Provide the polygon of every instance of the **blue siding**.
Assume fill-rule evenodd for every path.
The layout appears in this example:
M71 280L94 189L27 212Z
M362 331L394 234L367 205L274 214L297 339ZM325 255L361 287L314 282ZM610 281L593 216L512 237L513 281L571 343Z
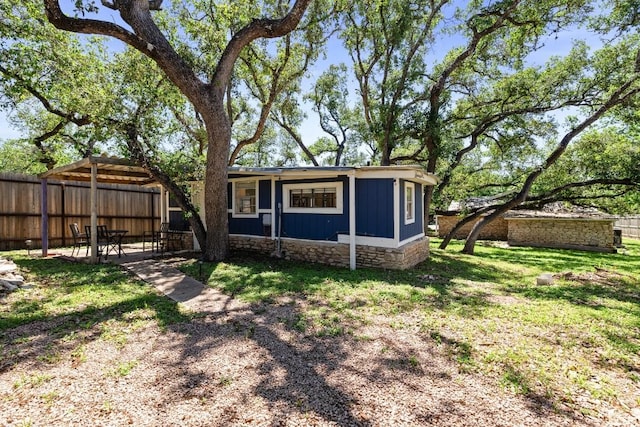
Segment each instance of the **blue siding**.
M258 180L258 199L259 204L258 209L271 209L271 179L265 180ZM228 209L232 209L232 187L233 183L229 182L227 188L228 205ZM249 180L256 177L249 177L248 180Z
M270 235L270 231L268 234L262 224L262 216L265 214L260 214L258 218L233 218L230 213L228 217L229 223L229 233L232 234L251 235L258 236Z
M335 215L330 214L282 213L282 222L281 237L315 240L328 240L337 241L337 234L345 234L349 232L349 222L348 218L349 206L349 184L346 176L340 176L334 179L293 180L285 181L277 181L276 186L276 203L282 204L283 197L282 190L282 184L310 183L323 182L334 182L339 181L343 183L343 213ZM276 211L276 220L274 222L277 228L278 214Z
M235 234L261 236L270 235L265 229L262 218L264 214L259 214L259 218L248 218L238 217L234 218L231 212L228 214L229 228L229 234ZM258 180L259 204L258 209L270 209L271 205L271 180ZM229 183L228 188L228 209L232 209L232 183ZM242 178L246 178L249 180L256 177L250 177L242 176Z
M356 234L359 236L367 236L389 238L394 238L394 209L393 202L394 180L390 178L388 179L356 179Z
M400 241L405 240L423 232L423 214L422 185L415 183L415 223L405 225L404 204L404 188L405 180L399 180L400 206L393 206L394 179L356 179L356 234L362 236L394 238L394 209L399 209L400 227ZM343 214L281 213L282 222L281 237L315 240L325 240L336 241L338 234L349 234L349 179L343 175L335 178L300 180L277 180L275 196L271 194L271 180L258 177L259 209L271 209L271 198L275 197L276 207L283 202L282 184L334 182L339 180L343 185ZM262 223L263 213L257 218L235 218L229 213L229 233L234 234L264 236L266 231ZM273 215L273 223L277 234L279 217L277 210ZM229 208L231 208L231 183L228 188Z
M259 197L259 209L271 209L271 180L259 180L259 187L258 191Z
M400 206L398 206L400 213L400 241L402 241L424 232L423 225L423 196L422 185L414 182L415 188L415 222L411 224L405 224L405 214L404 210L405 192L405 180L400 180Z

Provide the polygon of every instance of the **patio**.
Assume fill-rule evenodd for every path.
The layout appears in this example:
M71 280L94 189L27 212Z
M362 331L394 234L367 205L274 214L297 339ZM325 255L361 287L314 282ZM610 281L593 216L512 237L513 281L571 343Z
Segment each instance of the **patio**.
M40 175L42 182L41 206L48 207L42 210L42 256L49 256L49 225L47 209L51 209L48 202L47 189L47 179L54 179L65 181L91 182L91 188L89 204L91 212L90 225L80 231L85 233L85 239L89 239L89 256L83 256L80 252L75 258L79 259L86 258L92 262L100 262L100 254L98 230L98 222L102 214L98 201L98 183L113 183L140 186L155 186L160 187L160 200L165 200L166 193L163 188L145 168L137 165L129 160L103 156L98 157L87 157L71 164L55 168ZM140 256L138 252L143 252L141 241L139 247L126 242L126 227L115 227L120 234L120 238L125 237L125 243L122 244L122 248L127 256ZM161 212L160 223L164 223L167 217L164 203L160 203ZM154 224L148 231L153 234L159 229L159 223L157 229ZM56 249L56 253L65 253L66 249ZM68 256L72 258L73 252L71 247ZM153 244L149 243L150 255ZM76 244L76 250L80 248Z
M119 257L117 252L110 251L106 258L103 256L99 258L98 262L103 263L121 264L131 262L149 259L160 258L168 256L172 256L178 254L187 254L193 252L187 249L158 251L152 250L150 241L144 242L141 241L137 242L122 242L123 255ZM86 248L81 249L79 253L75 252L75 257L73 254L74 246L67 246L53 249L46 256L60 257L70 261L79 262L91 263L93 259L89 250L89 256L86 256Z

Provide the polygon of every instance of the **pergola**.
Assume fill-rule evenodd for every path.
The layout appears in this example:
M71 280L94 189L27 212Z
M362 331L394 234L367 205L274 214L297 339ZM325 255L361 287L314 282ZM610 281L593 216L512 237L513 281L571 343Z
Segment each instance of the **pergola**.
M91 225L91 258L95 263L98 258L97 233L97 221L98 217L97 206L97 183L104 183L149 186L160 185L151 175L147 169L141 167L126 159L102 156L98 157L91 156L76 162L50 170L40 175L42 191L42 225L41 229L42 237L42 256L48 256L48 212L47 179L54 179L65 181L75 181L90 182ZM164 190L161 185L161 199L164 200ZM164 213L164 203L161 209Z

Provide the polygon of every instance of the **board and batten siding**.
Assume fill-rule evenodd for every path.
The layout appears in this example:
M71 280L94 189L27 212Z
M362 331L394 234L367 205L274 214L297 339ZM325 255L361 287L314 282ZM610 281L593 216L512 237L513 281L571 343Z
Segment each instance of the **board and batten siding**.
M367 179L356 179L356 235L361 236L387 238L394 238L394 211L393 200L394 182L393 178L385 179L365 178Z
M259 209L264 210L271 210L271 179L265 180L264 179L259 181Z
M400 234L399 239L401 242L424 232L423 223L424 219L423 212L423 197L422 184L414 183L415 188L414 193L415 221L409 224L406 224L405 217L405 183L412 181L399 180L400 192L400 202L398 208L400 213L399 217L400 221Z
M41 180L34 176L18 174L0 173L0 246L0 250L25 249L25 240L32 240L34 249L41 247ZM158 189L126 185L98 184L98 222L110 228L128 230L127 239L133 240L141 237L146 230L159 229L160 213L160 194ZM54 247L72 245L72 238L69 223L78 223L81 229L90 224L90 184L81 182L63 182L49 179L48 188L49 246Z
M349 234L349 186L348 177L341 175L335 178L327 179L293 180L284 180L276 182L276 205L282 202L284 211L283 192L283 185L294 184L305 184L312 183L317 184L341 182L343 186L343 192L342 197L343 209L342 214L284 213L282 215L281 236L290 238L316 240L321 240L338 241L338 234ZM275 226L278 227L279 215L276 211L276 221L274 221Z
M264 210L271 210L271 179L261 179L256 176L231 176L230 179L245 181L258 180L258 210L263 212L259 212L258 216L247 217L235 216L232 210L233 203L232 196L233 195L232 182L228 182L228 206L229 212L228 216L229 234L270 237L271 233L263 224Z

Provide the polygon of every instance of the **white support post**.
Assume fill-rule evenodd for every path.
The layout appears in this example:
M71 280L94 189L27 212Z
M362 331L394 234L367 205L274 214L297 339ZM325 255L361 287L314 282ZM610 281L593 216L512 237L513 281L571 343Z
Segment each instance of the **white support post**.
M90 222L91 234L90 238L91 250L91 260L94 264L98 262L98 247L97 224L97 164L94 162L91 163L91 182L90 193L91 217Z
M350 267L351 271L356 269L356 187L355 170L349 174L349 223Z
M167 219L167 209L168 211L167 203L168 205L167 197L167 193L164 187L165 186L160 186L160 198L161 202L160 209L160 213L161 223L168 222Z

